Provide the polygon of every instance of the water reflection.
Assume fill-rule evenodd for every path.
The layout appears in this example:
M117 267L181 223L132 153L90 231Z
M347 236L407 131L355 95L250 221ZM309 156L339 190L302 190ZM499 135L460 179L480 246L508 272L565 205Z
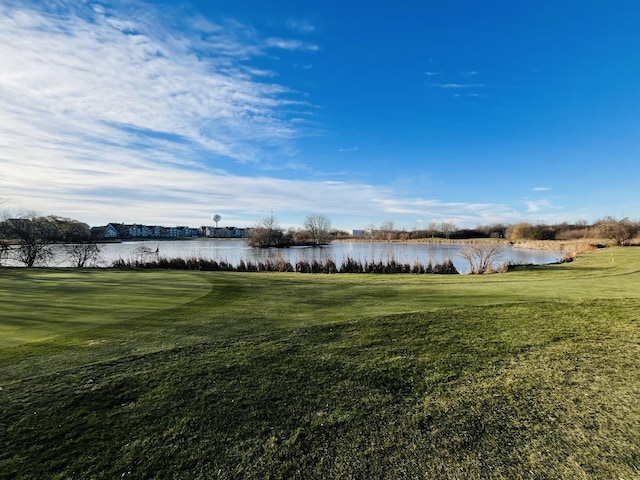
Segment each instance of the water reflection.
M468 264L458 256L464 244L395 243L383 242L336 242L330 245L319 247L296 247L281 249L252 249L243 239L198 239L178 241L151 241L127 242L101 245L101 254L107 266L117 259L136 260L136 250L143 246L165 258L199 258L221 262L225 261L235 266L241 261L257 263L264 260L282 258L293 265L300 260L324 262L330 258L339 266L348 258L360 263L373 262L380 262L384 264L391 260L401 263L413 264L418 263L425 265L430 262L436 264L451 259L459 272L464 273L468 270ZM553 251L520 249L505 245L500 261L523 264L544 264L556 262L562 257L561 252Z

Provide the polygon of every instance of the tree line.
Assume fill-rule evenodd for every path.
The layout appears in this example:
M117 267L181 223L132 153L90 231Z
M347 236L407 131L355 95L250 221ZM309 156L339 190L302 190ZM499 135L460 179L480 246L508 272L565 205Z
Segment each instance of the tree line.
M392 221L386 221L379 227L369 226L366 236L371 239L390 241L432 238L454 239L503 238L511 241L601 239L622 247L637 242L640 231L640 222L626 218L618 219L608 216L600 219L591 224L584 222L549 225L541 223L535 224L523 222L512 225L495 224L473 228L458 228L452 223L429 224L427 228L404 231L395 229ZM9 259L27 267L47 265L54 257L54 245L62 244L71 264L77 267L95 265L100 260L100 248L91 238L91 230L88 224L71 219L57 216L42 216L32 213L0 221L0 265ZM252 247L285 247L295 245L326 245L336 238L349 238L350 234L333 229L330 218L322 214L312 213L307 216L302 229L283 229L272 213L257 223L251 231L248 241ZM477 270L483 270L483 257L477 265Z
M55 216L39 216L35 214L27 214L19 217L6 219L0 222L0 264L7 259L11 259L27 267L32 267L38 265L45 265L54 258L54 244L63 244L67 254L72 264L77 267L83 267L93 263L99 258L99 247L91 238L89 225L76 220Z
M383 222L379 227L370 225L366 233L366 237L377 240L398 240L403 241L417 239L437 238L444 239L457 240L484 238L503 238L514 242L536 240L564 240L597 239L609 241L618 246L630 245L640 234L640 222L631 220L627 218L617 219L607 215L591 224L585 222L552 224L521 222L514 224L495 224L480 226L473 228L458 228L455 224L447 222L439 223L430 223L426 228L417 228L410 231L395 229L392 221Z
M337 231L332 228L332 223L329 217L325 215L316 213L309 214L305 219L303 228L299 230L291 229L285 230L280 226L273 213L257 222L255 226L251 229L248 238L249 246L261 248L268 247L287 247L297 245L325 245L330 243L337 236Z

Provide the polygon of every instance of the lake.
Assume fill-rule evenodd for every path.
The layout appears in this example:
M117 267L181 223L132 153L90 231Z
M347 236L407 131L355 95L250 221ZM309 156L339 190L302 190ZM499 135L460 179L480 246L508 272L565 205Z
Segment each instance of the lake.
M399 263L420 263L425 265L430 261L434 264L451 259L460 273L467 273L468 263L459 256L465 244L400 243L371 241L335 242L329 245L320 247L295 247L280 249L256 249L249 247L245 239L194 239L175 241L135 241L100 245L101 255L106 265L118 259L133 260L139 258L140 247L145 247L166 258L199 258L218 261L225 261L235 266L242 260L255 263L269 259L281 257L293 265L300 260L324 262L331 258L339 267L343 260L349 258L361 263L381 261L383 264L392 259ZM563 256L562 252L557 251L522 249L506 245L504 249L499 263L506 262L521 264L547 264L559 261ZM61 259L56 262L56 266L65 266L65 261Z

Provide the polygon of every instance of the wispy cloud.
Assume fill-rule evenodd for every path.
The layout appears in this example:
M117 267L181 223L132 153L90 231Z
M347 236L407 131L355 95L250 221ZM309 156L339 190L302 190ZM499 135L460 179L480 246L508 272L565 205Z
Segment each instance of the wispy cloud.
M387 213L415 216L413 217L418 218L425 215L425 211L429 213L428 218L433 221L445 221L459 224L466 224L489 223L519 218L519 214L507 204L443 202L438 200L422 199L387 199L380 202Z
M454 94L454 97L487 97L487 95L476 93L458 93Z
M183 35L163 24L153 11L145 11L144 15L120 17L118 13L89 9L86 4L71 7L65 15L54 15L48 12L11 3L0 8L0 50L4 65L0 74L0 99L3 105L3 126L22 124L20 129L14 128L10 136L13 142L47 142L49 148L60 145L100 139L123 146L135 143L156 144L157 140L142 133L151 132L180 138L196 147L212 153L242 161L253 161L260 142L286 141L296 134L283 113L292 100L292 93L286 86L262 81L270 73L246 67L239 59L260 54L260 42L249 43L240 26L217 26L209 23L206 37L200 32Z
M426 71L423 73L427 76L435 76L440 75L444 72L438 71Z
M357 151L358 149L357 145L356 147L343 147L338 149L339 152L350 152Z
M285 50L319 51L319 47L315 44L293 39L288 39L276 38L274 37L266 39L266 46L273 48L277 48Z
M307 20L301 19L289 18L286 22L287 27L293 31L300 33L311 33L317 30L314 24Z
M290 151L290 142L299 135L306 104L288 86L264 80L274 77L273 71L251 67L246 60L264 54L270 42L261 40L252 29L232 20L218 24L202 18L187 18L177 29L159 12L145 5L129 4L129 9L117 11L90 3L6 1L0 4L0 105L0 166L3 188L15 203L54 210L78 195L72 203L74 210L97 209L108 200L97 192L118 190L121 194L109 199L109 204L132 196L134 192L146 192L150 199L163 192L166 198L181 196L180 189L188 190L217 174L214 165L230 161L259 162L267 152ZM131 198L128 209L151 208L150 202ZM292 106L297 106L291 118ZM184 29L187 22L192 30Z
M429 86L445 89L456 89L479 88L483 88L487 86L484 84L475 83L471 84L467 83L430 83Z
M546 187L540 186L541 187L536 187L532 188L532 190L537 192L542 191L548 191L552 189L550 187Z
M525 204L529 213L539 212L543 210L554 209L556 208L550 200L546 199L541 199L539 200L525 201Z

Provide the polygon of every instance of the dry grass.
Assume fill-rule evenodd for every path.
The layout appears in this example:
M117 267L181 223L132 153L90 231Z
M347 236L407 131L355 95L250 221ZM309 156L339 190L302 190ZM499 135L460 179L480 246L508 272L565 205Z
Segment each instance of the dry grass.
M605 239L592 238L588 239L575 240L520 240L513 243L514 248L521 248L545 250L553 250L566 252L570 252L576 254L592 252L606 246L613 246L613 242L609 240Z

